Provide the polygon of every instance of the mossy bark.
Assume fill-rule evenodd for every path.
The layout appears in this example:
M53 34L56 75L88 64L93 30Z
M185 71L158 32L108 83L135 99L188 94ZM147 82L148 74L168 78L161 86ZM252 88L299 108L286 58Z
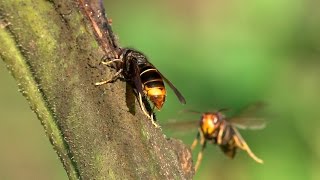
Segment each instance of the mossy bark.
M128 90L125 82L121 81L97 87L93 83L112 76L115 71L100 64L101 58L107 53L116 51L117 46L111 31L106 31L102 28L111 28L100 24L94 24L95 20L89 17L93 14L88 11L85 1L62 1L54 0L50 1L16 0L0 0L0 57L6 63L9 70L17 81L19 89L29 102L32 110L36 113L42 124L70 179L191 179L193 174L190 151L179 141L166 139L160 129L154 127L150 121L142 113L136 102L136 113L131 113L126 103L126 94Z

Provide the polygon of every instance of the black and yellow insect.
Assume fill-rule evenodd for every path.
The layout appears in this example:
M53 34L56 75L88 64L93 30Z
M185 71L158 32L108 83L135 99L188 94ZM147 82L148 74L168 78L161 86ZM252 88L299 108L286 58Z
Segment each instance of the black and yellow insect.
M247 152L249 156L259 163L263 163L263 161L254 154L249 147L238 131L236 127L237 126L235 121L233 121L237 119L233 119L227 120L225 117L220 111L215 112L206 112L201 115L198 133L197 137L192 144L191 149L194 149L199 139L202 147L198 155L197 161L195 167L196 171L200 164L203 155L203 151L206 146L207 141L211 141L213 143L218 145L224 153L226 155L231 158L235 158L236 151L238 148L243 150ZM246 125L242 124L242 127L249 127L253 128L254 127L248 124ZM262 127L262 125L260 125L255 128Z
M208 142L214 144L218 145L225 155L231 158L235 157L237 149L240 149L246 151L250 157L260 164L264 162L254 154L240 134L237 128L244 129L261 129L265 127L265 122L263 118L254 117L257 110L262 108L264 104L259 102L251 105L243 110L238 114L230 118L226 118L222 112L227 109L222 109L217 111L211 112L205 112L191 111L189 110L185 112L190 112L198 114L201 114L200 120L198 122L198 131L197 136L194 140L191 146L191 148L193 151L200 140L201 149L197 156L197 160L195 166L195 170L197 171L199 167L203 157L203 152ZM165 126L173 128L177 130L182 128L186 128L190 129L190 126L196 126L195 121L190 121L186 122L174 122L168 124Z
M110 80L95 83L95 85L100 85L108 83L113 81L117 79L121 74L127 80L131 82L138 97L140 105L143 111L152 121L156 125L153 120L153 111L155 107L159 110L161 109L166 99L166 89L164 84L164 80L168 84L175 93L181 103L186 104L185 98L181 94L170 81L161 74L157 68L149 62L146 56L142 53L133 49L125 48L120 51L119 58L103 63L107 65L111 63L118 63L119 70L117 72ZM148 97L149 99L154 105L151 112L147 112L142 101L142 97Z

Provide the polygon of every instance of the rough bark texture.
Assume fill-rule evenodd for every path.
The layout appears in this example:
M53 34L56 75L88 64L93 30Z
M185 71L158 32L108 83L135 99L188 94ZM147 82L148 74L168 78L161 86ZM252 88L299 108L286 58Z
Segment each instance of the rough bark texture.
M179 141L166 139L161 130L154 127L150 121L142 113L137 102L135 109L136 113L129 109L126 100L126 94L131 94L131 89L126 87L126 83L121 81L97 87L93 83L112 76L115 71L100 64L103 55L114 55L119 48L114 40L110 27L105 18L99 2L89 4L84 0L72 1L65 1L53 0L49 1L17 0L0 0L0 56L6 63L8 68L17 81L21 92L27 99L43 125L49 138L62 162L70 179L191 179L193 175L191 152Z

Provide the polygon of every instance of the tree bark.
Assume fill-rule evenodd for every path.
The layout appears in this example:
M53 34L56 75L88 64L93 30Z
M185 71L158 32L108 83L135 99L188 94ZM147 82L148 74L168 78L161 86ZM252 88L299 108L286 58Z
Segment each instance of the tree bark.
M112 77L116 70L101 65L101 60L105 55L114 56L120 48L116 41L99 2L92 2L83 0L71 1L53 0L49 1L15 0L0 0L0 57L6 63L9 70L17 81L20 90L27 99L32 109L37 115L41 122L70 179L191 179L194 173L192 163L190 150L178 140L166 139L159 128L155 128L150 121L143 114L137 102L135 102L135 112L128 105L128 95L133 91L125 82L121 81L97 87L93 83Z

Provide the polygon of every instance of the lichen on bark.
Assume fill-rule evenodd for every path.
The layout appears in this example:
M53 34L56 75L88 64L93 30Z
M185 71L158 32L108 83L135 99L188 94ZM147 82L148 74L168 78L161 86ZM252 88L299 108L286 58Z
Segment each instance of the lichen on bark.
M166 139L160 129L155 128L149 120L142 113L137 102L134 114L129 109L126 102L126 96L128 89L125 82L121 81L98 87L93 84L104 78L113 76L114 70L101 65L101 58L108 53L115 53L118 47L112 32L103 12L95 7L99 7L100 2L82 1L65 1L53 0L49 1L15 0L0 0L0 57L7 65L8 69L15 78L23 95L27 98L31 108L37 115L43 125L49 139L62 162L70 179L135 179L139 178L154 179L192 179L193 173L190 151L179 141ZM101 31L100 37L97 30Z

